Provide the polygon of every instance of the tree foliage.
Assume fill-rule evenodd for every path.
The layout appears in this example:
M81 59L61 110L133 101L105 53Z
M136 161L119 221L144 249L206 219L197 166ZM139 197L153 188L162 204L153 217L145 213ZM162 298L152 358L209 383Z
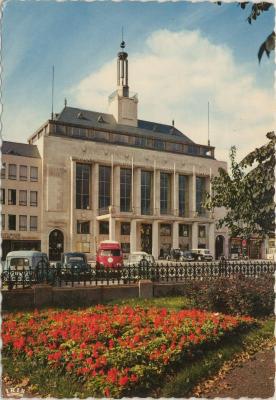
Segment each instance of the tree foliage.
M263 12L267 11L273 6L273 2L265 2L253 3L252 5L252 2L242 1L244 2L238 2L237 4L243 9L247 9L248 4L251 8L250 13L247 18L248 23L250 24L258 18ZM276 38L274 30L265 40L261 45L258 52L258 56L259 62L260 62L264 53L266 53L267 57L271 56L270 55L270 52L274 50L275 48L275 42ZM220 5L223 3L219 0L216 4Z
M226 216L218 221L218 227L227 226L230 230L232 236L238 236L249 237L254 234L263 237L270 233L274 232L275 226L274 212L275 208L274 195L275 191L274 187L275 181L274 168L275 170L275 150L276 138L274 132L269 132L266 136L270 141L261 147L256 149L248 154L239 164L236 160L236 147L232 147L230 151L230 174L222 168L219 169L219 175L211 179L212 187L212 193L206 195L203 206L212 211L216 207L225 207L226 211Z

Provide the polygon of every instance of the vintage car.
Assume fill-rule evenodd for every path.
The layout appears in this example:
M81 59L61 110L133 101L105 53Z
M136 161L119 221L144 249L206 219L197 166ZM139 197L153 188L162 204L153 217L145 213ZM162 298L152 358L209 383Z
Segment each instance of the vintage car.
M213 260L213 256L211 254L209 249L200 248L198 249L192 249L191 252L194 253L198 254L198 256L197 260L200 261L211 261Z
M113 268L117 269L122 267L123 265L123 255L120 243L115 241L107 240L100 242L97 252L96 257L96 269L105 268Z
M61 262L57 263L56 267L59 277L66 279L70 279L72 278L77 279L81 277L89 275L91 272L91 268L87 261L86 253L76 252L67 252L62 254L61 258Z
M143 266L154 265L155 263L155 261L154 256L145 252L134 252L130 254L128 260L127 265L138 265Z
M18 251L12 251L7 254L6 259L2 273L2 280L3 284L7 284L10 289L14 286L28 286L34 283L47 282L51 283L55 278L55 272L50 266L47 254L37 251L33 251L22 250Z

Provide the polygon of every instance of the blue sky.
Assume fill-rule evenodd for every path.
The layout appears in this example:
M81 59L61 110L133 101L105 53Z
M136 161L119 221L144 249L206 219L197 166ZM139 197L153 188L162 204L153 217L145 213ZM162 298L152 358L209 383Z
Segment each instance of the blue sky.
M265 131L273 128L267 104L273 103L273 55L271 59L264 58L260 66L257 57L258 47L274 28L274 10L264 13L251 26L245 21L250 9L241 10L234 2L220 6L205 2L201 3L181 2L88 2L12 1L5 3L3 14L2 33L3 46L2 51L3 79L2 94L3 103L2 134L5 140L26 141L28 136L50 117L51 107L51 66L55 64L55 113L63 108L64 97L68 98L68 104L101 111L107 90L111 93L115 88L109 71L116 70L115 58L121 38L121 28L123 24L129 57L131 90L139 89L139 117L168 123L175 117L176 126L197 142L205 142L206 116L204 112L208 100L211 100L211 123L213 138L222 157L229 145L239 143L244 152L249 141L252 145L252 132L247 134L244 130L254 126L257 130L254 134L256 145L262 143ZM240 98L243 84L246 91L244 95L256 100L248 105L254 115L258 106L262 117L253 122L250 111L245 104L233 106L235 99L223 109L222 89L229 79L229 89L240 86L231 94ZM168 99L161 97L162 105L154 104L156 91L164 92L164 86L160 85L168 77L169 88L182 86L182 93L168 93ZM199 78L196 83L196 92L193 99L193 87L184 76L192 68ZM153 74L147 61L155 56L159 79L152 79ZM231 113L236 116L236 120L231 132L227 133ZM199 84L206 73L210 78L210 82ZM221 138L222 129L227 140ZM237 118L240 111L244 115Z

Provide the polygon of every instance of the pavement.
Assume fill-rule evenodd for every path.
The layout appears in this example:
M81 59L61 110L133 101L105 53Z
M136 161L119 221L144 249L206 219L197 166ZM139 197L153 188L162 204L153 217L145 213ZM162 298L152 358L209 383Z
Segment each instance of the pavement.
M275 398L275 388L274 384L275 372L275 352L273 348L269 348L258 352L252 357L228 372L223 378L217 381L215 379L215 385L200 393L200 397L209 399L220 398L224 398L226 397L235 399L240 397L255 398Z

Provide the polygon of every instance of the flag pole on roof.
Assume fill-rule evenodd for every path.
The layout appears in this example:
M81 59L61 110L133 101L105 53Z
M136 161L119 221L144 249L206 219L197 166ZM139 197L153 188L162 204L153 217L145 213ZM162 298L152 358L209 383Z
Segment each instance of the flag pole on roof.
M209 129L210 124L209 113L209 100L208 102L208 146L210 146L210 139L209 132L210 134Z
M51 118L53 121L53 116L54 100L54 64L52 67L52 96L51 100L52 104L51 111Z

